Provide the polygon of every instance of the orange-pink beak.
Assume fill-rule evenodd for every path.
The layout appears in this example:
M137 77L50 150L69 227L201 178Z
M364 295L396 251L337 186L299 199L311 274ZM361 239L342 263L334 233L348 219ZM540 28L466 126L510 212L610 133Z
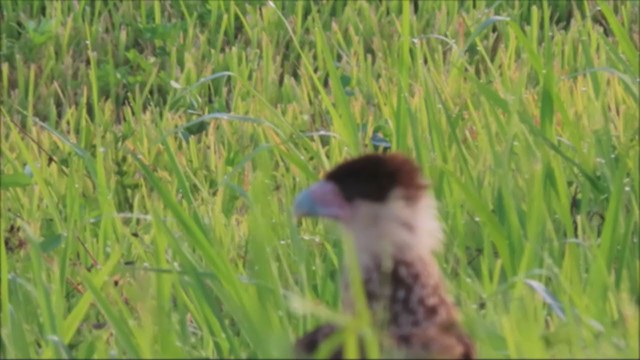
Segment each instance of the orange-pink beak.
M294 203L294 212L296 217L316 216L329 218L342 221L349 217L350 210L350 206L344 198L339 188L332 182L325 180L317 182L298 194Z

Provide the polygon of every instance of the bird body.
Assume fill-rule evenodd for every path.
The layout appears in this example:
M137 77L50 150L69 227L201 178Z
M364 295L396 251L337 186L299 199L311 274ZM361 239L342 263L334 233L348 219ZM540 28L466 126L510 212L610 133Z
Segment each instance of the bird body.
M459 324L456 307L448 296L443 279L433 252L438 248L443 238L435 200L426 192L428 185L423 179L417 165L411 160L399 154L370 154L348 161L335 168L322 180L300 194L296 201L295 209L298 216L323 216L339 221L345 228L355 246L367 301L375 324L381 327L395 349L408 357L447 358L467 359L475 357L474 347ZM338 330L335 325L326 324L318 327L297 340L296 349L301 354L312 355L322 342ZM345 275L343 279L343 304L346 309L353 309L353 303L348 294L349 283ZM331 357L342 358L342 352L339 348Z

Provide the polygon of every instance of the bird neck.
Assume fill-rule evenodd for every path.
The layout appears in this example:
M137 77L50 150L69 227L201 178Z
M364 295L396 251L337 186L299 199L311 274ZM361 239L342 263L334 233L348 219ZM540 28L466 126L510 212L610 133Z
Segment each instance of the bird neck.
M387 300L394 291L414 294L419 297L428 294L440 294L440 274L437 263L432 254L441 242L442 233L438 219L435 200L425 194L421 198L408 202L402 193L393 193L384 203L362 202L354 202L354 215L345 226L356 246L360 271L363 277L365 291L370 305L376 313L391 314L387 311L375 311L376 307L389 305ZM413 283L409 280L410 287L401 290L397 289L405 272L418 276ZM351 299L344 297L346 308L352 308ZM348 282L344 281L344 290L348 289Z
M355 244L361 268L365 269L374 258L387 263L399 253L410 253L417 254L427 259L432 257L432 252L438 248L441 242L442 234L435 199L426 194L409 202L400 191L393 191L385 202L379 203L359 201L353 204L353 216L345 226Z

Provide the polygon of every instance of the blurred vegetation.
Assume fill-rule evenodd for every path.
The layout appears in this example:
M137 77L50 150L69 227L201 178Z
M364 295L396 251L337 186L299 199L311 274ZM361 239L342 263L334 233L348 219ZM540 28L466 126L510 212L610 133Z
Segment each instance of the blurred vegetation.
M14 1L0 1L1 234L0 283L2 322L0 354L3 358L286 357L295 338L321 321L341 321L355 334L367 325L340 310L338 282L343 252L342 234L334 223L312 220L296 223L289 212L295 194L345 158L370 151L401 151L417 159L433 186L448 239L439 258L467 328L476 341L480 357L501 358L583 357L638 358L640 148L639 144L640 12L636 1L372 1L368 2L244 1Z

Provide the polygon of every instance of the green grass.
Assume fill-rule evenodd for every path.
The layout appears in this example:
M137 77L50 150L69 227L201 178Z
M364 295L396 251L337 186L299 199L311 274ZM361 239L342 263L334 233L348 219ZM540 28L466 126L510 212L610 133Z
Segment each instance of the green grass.
M639 2L446 1L404 2L261 2L175 1L123 2L81 1L2 1L0 80L1 153L0 282L2 324L0 354L4 358L288 357L292 340L319 322L333 320L347 324L347 338L366 325L366 313L353 318L340 314L338 281L344 249L337 225L324 221L295 222L290 211L294 195L344 158L374 150L371 134L379 133L396 149L417 158L432 183L448 239L439 257L453 296L482 357L589 357L638 358L640 195L639 62Z

